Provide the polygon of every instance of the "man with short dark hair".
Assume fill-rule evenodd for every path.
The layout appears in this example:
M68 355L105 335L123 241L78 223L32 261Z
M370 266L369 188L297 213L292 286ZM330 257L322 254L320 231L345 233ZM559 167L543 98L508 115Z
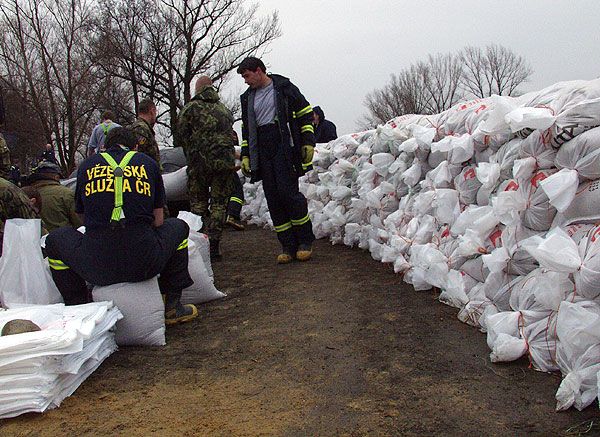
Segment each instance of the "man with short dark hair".
M299 176L312 169L312 159L315 145L312 108L300 91L288 78L274 74L266 74L266 67L260 59L253 57L248 57L241 62L237 70L249 87L241 96L242 120L242 172L251 177L251 182L262 180L264 191L272 221L283 250L276 261L281 264L289 263L294 259L305 261L311 258L314 238L305 196L299 191L298 182Z
M113 121L114 115L112 111L106 110L101 115L101 122L95 126L89 139L88 146L88 156L96 154L103 150L105 140L109 130L121 126ZM48 150L48 145L46 145L46 150ZM53 154L52 146L50 145Z
M155 138L155 133L153 128L157 119L157 108L153 101L149 99L142 99L138 105L138 115L136 121L128 127L136 135L137 151L144 153L156 161L160 165L160 156L158 144Z
M33 171L28 180L31 186L37 189L42 199L41 208L41 217L47 230L51 231L64 226L69 226L75 228L82 226L82 222L75 211L74 194L72 190L60 183L60 167L54 163L47 161L41 161Z
M119 127L110 131L106 141L106 152L91 157L85 160L78 169L75 199L77 213L82 214L86 231L84 235L74 229L63 227L50 233L45 243L53 278L67 305L87 303L90 299L85 282L102 286L125 282L140 282L160 275L158 282L162 293L166 295L165 306L165 324L185 322L197 317L198 311L194 305L182 305L180 301L182 290L194 284L188 272L188 255L187 242L189 227L184 221L174 218L164 219L165 191L157 163L146 155L135 151L136 141L135 135L128 129Z

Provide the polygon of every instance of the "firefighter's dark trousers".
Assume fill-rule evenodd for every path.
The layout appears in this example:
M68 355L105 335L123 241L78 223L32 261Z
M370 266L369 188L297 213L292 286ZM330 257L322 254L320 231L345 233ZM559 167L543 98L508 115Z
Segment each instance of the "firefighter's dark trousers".
M194 283L188 272L188 241L189 227L184 221L174 218L168 218L161 227L155 228L147 224L135 224L114 229L88 230L85 235L70 227L59 228L48 235L46 242L46 248L53 278L67 305L87 303L91 301L86 285L86 281L94 285L104 286L124 282L140 282L159 275L158 281L161 292L173 296L181 296L181 291Z
M237 173L233 173L232 176L234 189L229 200L227 211L228 215L237 219L240 220L241 210L244 203L244 199L243 186L240 178Z
M311 245L315 238L312 229L312 224L308 215L307 200L299 190L298 181L298 175L292 163L286 155L277 124L258 127L259 169L271 218L279 240L283 248L294 254L299 245Z

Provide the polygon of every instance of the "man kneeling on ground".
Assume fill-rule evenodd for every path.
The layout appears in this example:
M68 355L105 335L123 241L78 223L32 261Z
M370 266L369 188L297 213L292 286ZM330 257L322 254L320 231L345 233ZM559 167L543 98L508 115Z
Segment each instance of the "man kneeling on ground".
M105 142L106 152L94 155L86 159L78 168L75 198L76 212L81 214L87 232L83 234L72 228L60 228L47 235L46 248L53 278L67 305L86 303L92 301L85 283L103 286L126 282L141 282L160 274L158 281L161 292L166 295L165 304L165 324L172 324L189 321L197 317L198 311L194 305L182 305L180 301L182 290L194 284L188 272L188 255L187 242L189 227L184 221L174 218L164 219L163 210L166 200L163 182L157 163L146 155L135 151L136 139L133 133L126 128L116 127L109 132Z

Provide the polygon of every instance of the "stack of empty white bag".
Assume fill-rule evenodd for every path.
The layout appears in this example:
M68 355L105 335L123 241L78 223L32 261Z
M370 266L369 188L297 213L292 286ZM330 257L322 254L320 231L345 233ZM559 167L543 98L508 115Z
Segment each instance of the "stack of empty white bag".
M0 331L9 322L15 320L27 320L33 322L41 330L10 335L0 336L0 418L12 417L28 412L42 412L59 406L64 399L73 393L86 378L94 372L107 357L117 349L113 333L111 329L122 316L118 309L109 302L99 302L76 306L66 306L62 304L31 306L4 310L0 310Z
M315 170L301 180L300 186L307 199L316 237L327 237L335 244L344 244L369 250L374 259L391 264L415 290L439 289L441 301L459 308L458 319L486 332L493 362L510 361L526 356L537 371L560 371L565 377L557 393L557 409L584 408L598 396L600 291L600 210L600 80L563 82L518 97L498 96L463 102L441 113L430 115L402 115L375 129L341 137L329 143L317 145L314 161ZM255 224L270 225L261 186L245 184L247 205L242 213Z

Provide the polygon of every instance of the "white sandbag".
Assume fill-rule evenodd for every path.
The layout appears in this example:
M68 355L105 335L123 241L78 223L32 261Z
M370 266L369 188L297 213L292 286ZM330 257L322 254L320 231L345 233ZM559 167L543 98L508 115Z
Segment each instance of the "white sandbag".
M477 167L474 165L465 166L461 172L454 180L454 185L459 193L459 197L462 204L467 205L476 203L477 198L477 194L482 184L477 176Z
M434 214L439 224L445 224L452 225L461 214L461 210L458 191L453 189L436 189L436 196L433 204L434 208Z
M572 273L576 271L581 265L581 260L578 248L574 241L560 228L553 228L544 239L539 238L539 246L531 245L526 248L542 267L546 268L555 272ZM559 258L556 254L560 254Z
M63 300L52 278L47 261L43 258L40 246L41 223L40 219L10 219L5 222L2 256L0 258L0 307L10 308L16 305L29 305L34 304L43 305L59 303Z
M556 166L560 169L566 168L567 169L576 170L581 180L595 180L600 178L600 127L598 127L587 131L562 145L558 151L555 160Z
M553 272L542 268L538 268L530 273L526 276L522 276L520 281L514 284L510 298L510 305L513 310L518 311L523 310L545 312L558 311L560 305L574 290L574 284L566 273Z
M210 274L206 267L207 263L210 267L210 257L207 251L209 247L208 237L204 234L190 230L188 241L188 251L189 255L188 270L192 279L195 283L182 291L181 303L186 304L200 304L225 297L227 295L217 290L213 283L212 270Z
M552 372L560 369L556 361L556 351L558 340L556 334L556 329L557 313L544 311L540 312L530 311L522 311L525 315L525 326L523 327L522 334L527 341L529 358L532 366L535 370L546 372Z
M123 319L116 323L115 339L118 345L138 345L161 346L166 344L165 337L164 305L156 277L146 281L135 283L120 283L107 286L96 286L93 290L93 298L95 302L111 301L117 306L123 315Z
M478 328L481 328L480 320L487 307L493 306L493 303L486 298L483 289L483 284L478 283L467 293L469 301L457 315L458 319L462 322Z
M213 278L213 272L210 257L210 244L207 235L199 232L203 225L201 217L189 211L180 211L177 217L187 223L190 229L189 235L188 239L189 239L188 251L190 260L193 252L196 256L196 251L198 252L205 266L207 272L211 279Z
M520 335L521 312L512 312L502 312L489 316L486 321L488 346L492 351L490 356L491 362L506 362L513 361L524 355L527 351L527 342Z
M547 129L555 123L556 117L550 108L520 107L522 108L516 108L505 115L505 120L513 132L517 132L524 129L541 130Z
M483 262L482 257L478 256L479 257L472 258L468 260L463 263L460 269L461 274L465 274L480 283L484 283L486 279L490 272L486 265Z
M555 166L554 162L556 157L556 149L551 146L548 135L540 131L535 131L522 141L519 153L520 158L531 158L535 159L537 169L549 169Z
M600 219L600 180L581 183L572 201L565 211L557 215L552 226L563 226L580 223L597 223Z
M450 270L447 275L446 284L438 299L442 302L457 308L463 308L469 301L467 293L472 287L476 285L477 281L464 273L456 270Z
M386 176L388 174L388 170L391 164L395 161L395 157L389 153L377 153L371 156L371 160L375 168L377 173L382 176Z
M556 208L560 212L564 212L569 206L575 197L576 192L579 185L579 178L576 170L562 169L539 183L549 199L550 204Z
M187 199L187 166L185 166L176 171L170 173L162 174L166 197L168 201L176 201L183 200Z
M410 261L414 270L419 270L419 275L426 279L426 282L435 287L440 288L445 288L448 271L447 259L433 244L429 243L421 245L417 244L412 246Z
M503 224L510 226L515 226L522 223L531 229L539 231L548 230L551 226L554 220L556 213L556 209L550 205L548 197L538 184L555 172L552 170L542 170L537 172L528 180L524 182L514 179L503 182L499 187L497 196L493 199L492 204L494 208L494 212Z
M596 299L600 298L600 225L588 231L584 238L581 239L578 245L578 252L580 259L580 266L574 273L575 284L578 295L590 299Z
M556 358L564 378L556 394L557 403L556 410L564 410L574 406L580 410L591 404L598 394L598 383L597 374L600 369L598 358L600 351L600 305L591 301L570 302L566 301L560 305L556 330L559 341Z

